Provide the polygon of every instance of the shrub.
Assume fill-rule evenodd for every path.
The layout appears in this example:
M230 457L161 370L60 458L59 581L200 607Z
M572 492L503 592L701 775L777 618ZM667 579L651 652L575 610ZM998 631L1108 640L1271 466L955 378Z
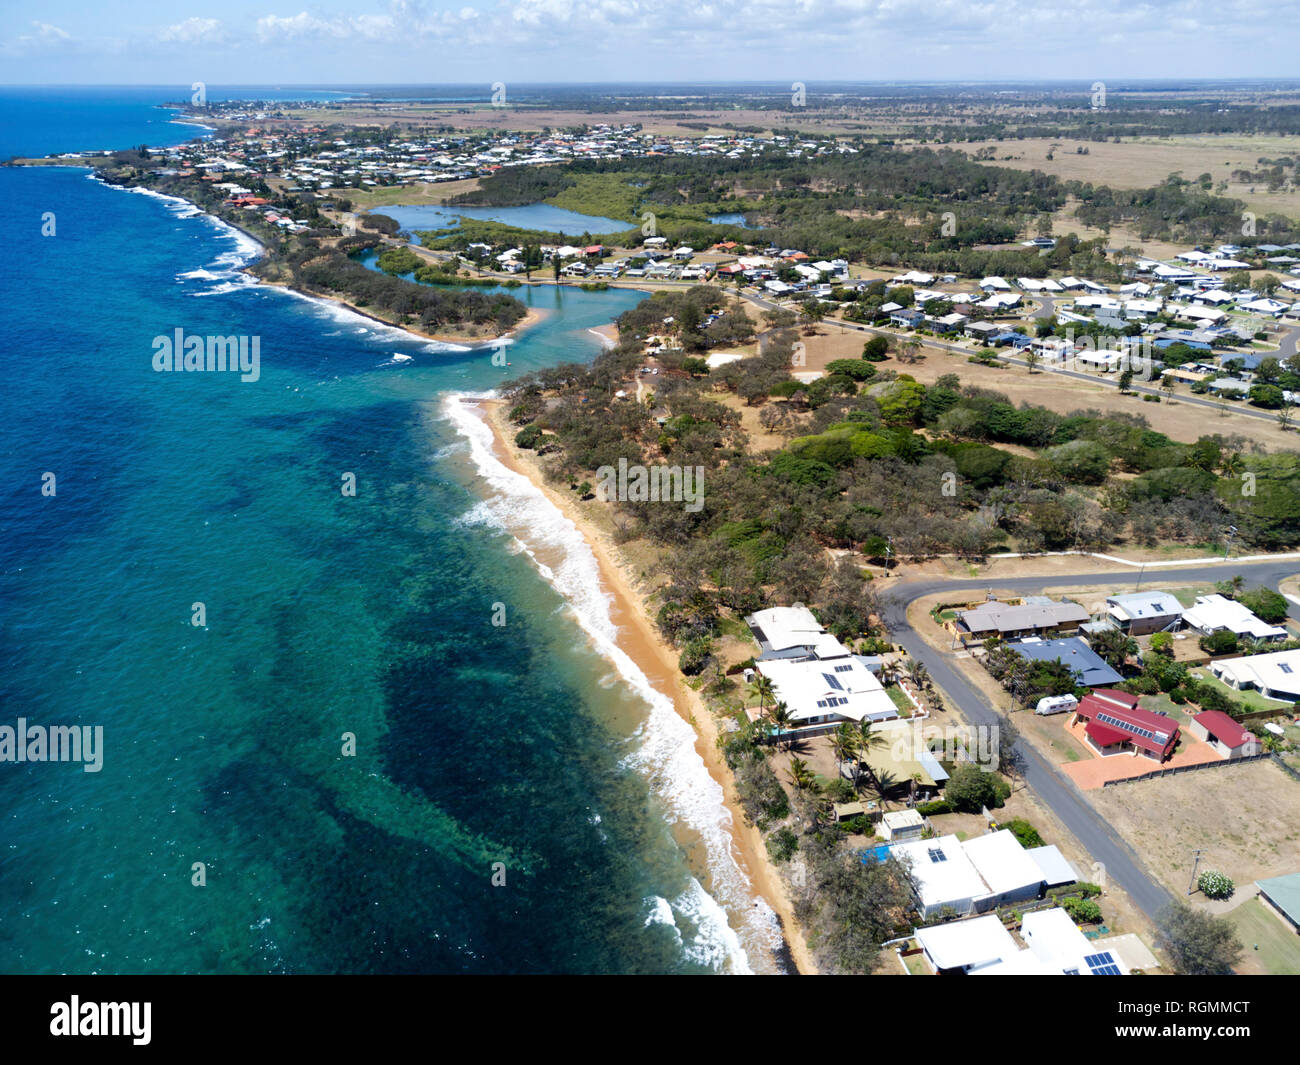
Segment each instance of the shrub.
M1073 920L1089 923L1098 923L1102 918L1102 913L1099 905L1090 899L1066 898L1062 900L1062 907Z
M1237 653L1238 647L1238 640L1236 634L1226 629L1200 638L1199 643L1202 650L1213 655Z
M1085 898L1091 898L1101 894L1101 889L1098 885L1087 882L1078 882L1072 889Z
M1216 871L1205 871L1198 876L1197 885L1200 891L1210 899L1224 899L1230 897L1236 889L1233 881L1223 873Z
M788 861L798 849L798 836L788 827L783 827L774 832L767 838L766 845L768 852L774 862L781 863Z
M712 640L706 636L701 636L687 642L680 655L678 666L681 672L686 675L695 675L700 673L708 663L711 657L713 646Z
M535 449L540 441L543 434L541 429L537 425L533 424L527 426L516 434L515 441L516 446L522 449Z
M1173 651L1173 640L1171 635L1166 632L1157 632L1151 638L1150 643L1150 647L1153 652L1163 655L1167 657L1172 657Z
M1042 846L1044 842L1038 832L1031 823L1022 819L1015 819L1005 823L1001 827L1010 831L1024 848L1032 848Z
M915 808L922 816L931 816L945 814L955 812L953 806L946 800L940 799L928 802L918 803Z

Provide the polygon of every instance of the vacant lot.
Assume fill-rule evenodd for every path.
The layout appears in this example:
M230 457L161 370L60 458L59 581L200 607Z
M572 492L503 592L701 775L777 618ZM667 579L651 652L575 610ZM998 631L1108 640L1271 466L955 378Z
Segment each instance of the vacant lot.
M1162 183L1173 172L1191 181L1208 172L1216 186L1221 181L1229 182L1223 195L1244 201L1248 208L1258 213L1300 214L1300 190L1290 189L1269 194L1265 184L1231 182L1230 175L1237 170L1257 171L1260 157L1294 156L1300 149L1300 138L1276 136L1204 136L1129 139L1120 143L1038 139L987 142L962 146L972 153L982 147L990 147L995 155L990 164L1025 170L1039 170L1065 180L1076 180L1120 188L1145 188ZM1087 148L1087 154L1079 154L1078 148Z
M1007 364L989 366L967 362L967 353L924 347L919 363L903 364L895 357L877 365L882 369L890 369L928 385L944 374L957 373L962 383L1004 392L1016 403L1028 403L1067 415L1081 409L1095 409L1107 414L1121 412L1143 416L1151 427L1177 441L1190 442L1209 433L1239 434L1270 451L1296 449L1297 433L1281 430L1274 421L1240 415L1236 411L1253 408L1227 406L1220 410L1173 400L1147 403L1137 394L1123 395L1112 384L1083 380L1041 370L1030 374L1026 368ZM826 321L814 336L801 335L808 371L823 370L830 360L861 357L862 347L870 335ZM980 350L971 342L970 354Z
M1179 897L1185 897L1192 870L1194 849L1202 849L1199 870L1218 870L1230 876L1241 891L1252 888L1255 880L1296 871L1300 866L1300 786L1269 760L1204 769L1175 776L1120 785L1088 793L1088 799L1121 837L1130 843L1156 877Z

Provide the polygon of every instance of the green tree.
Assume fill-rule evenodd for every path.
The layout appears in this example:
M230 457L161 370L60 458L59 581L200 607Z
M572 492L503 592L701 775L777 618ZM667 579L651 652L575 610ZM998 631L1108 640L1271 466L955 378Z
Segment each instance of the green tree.
M1181 901L1174 901L1159 916L1157 931L1157 946L1167 954L1175 972L1181 975L1229 975L1240 958L1243 949L1231 924L1226 920L1193 908Z
M996 779L993 774L986 772L972 763L966 762L956 766L944 788L944 797L957 810L970 813L978 813L983 807L994 808L997 804L997 792Z

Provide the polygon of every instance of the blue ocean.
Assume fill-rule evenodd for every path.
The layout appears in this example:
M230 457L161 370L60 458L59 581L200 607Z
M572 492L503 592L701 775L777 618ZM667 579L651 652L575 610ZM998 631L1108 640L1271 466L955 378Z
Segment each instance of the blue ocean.
M0 391L0 724L103 726L102 769L91 774L75 763L0 762L0 970L12 973L693 973L778 971L779 928L740 867L722 794L695 749L694 733L621 650L593 557L573 526L532 487L498 461L474 402L510 374L596 355L602 340L594 333L644 294L533 287L515 291L546 316L507 346L510 368L492 365L490 349L426 341L318 301L252 282L240 269L258 253L251 240L179 201L105 187L79 168L0 168L5 385ZM184 141L202 131L174 123L155 105L189 95L178 88L0 90L0 157ZM155 373L152 341L179 328L189 334L258 337L261 375Z

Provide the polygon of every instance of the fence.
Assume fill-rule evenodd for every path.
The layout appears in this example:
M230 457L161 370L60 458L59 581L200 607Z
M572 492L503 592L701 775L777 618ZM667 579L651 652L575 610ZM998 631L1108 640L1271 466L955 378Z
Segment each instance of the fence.
M1103 782L1103 788L1139 781L1208 769L1247 763L1274 756L1268 752L1261 752L1257 754L1231 760L1219 760L1203 763L1158 769L1141 775ZM1296 773L1275 758L1277 762L1299 779L1300 775Z

